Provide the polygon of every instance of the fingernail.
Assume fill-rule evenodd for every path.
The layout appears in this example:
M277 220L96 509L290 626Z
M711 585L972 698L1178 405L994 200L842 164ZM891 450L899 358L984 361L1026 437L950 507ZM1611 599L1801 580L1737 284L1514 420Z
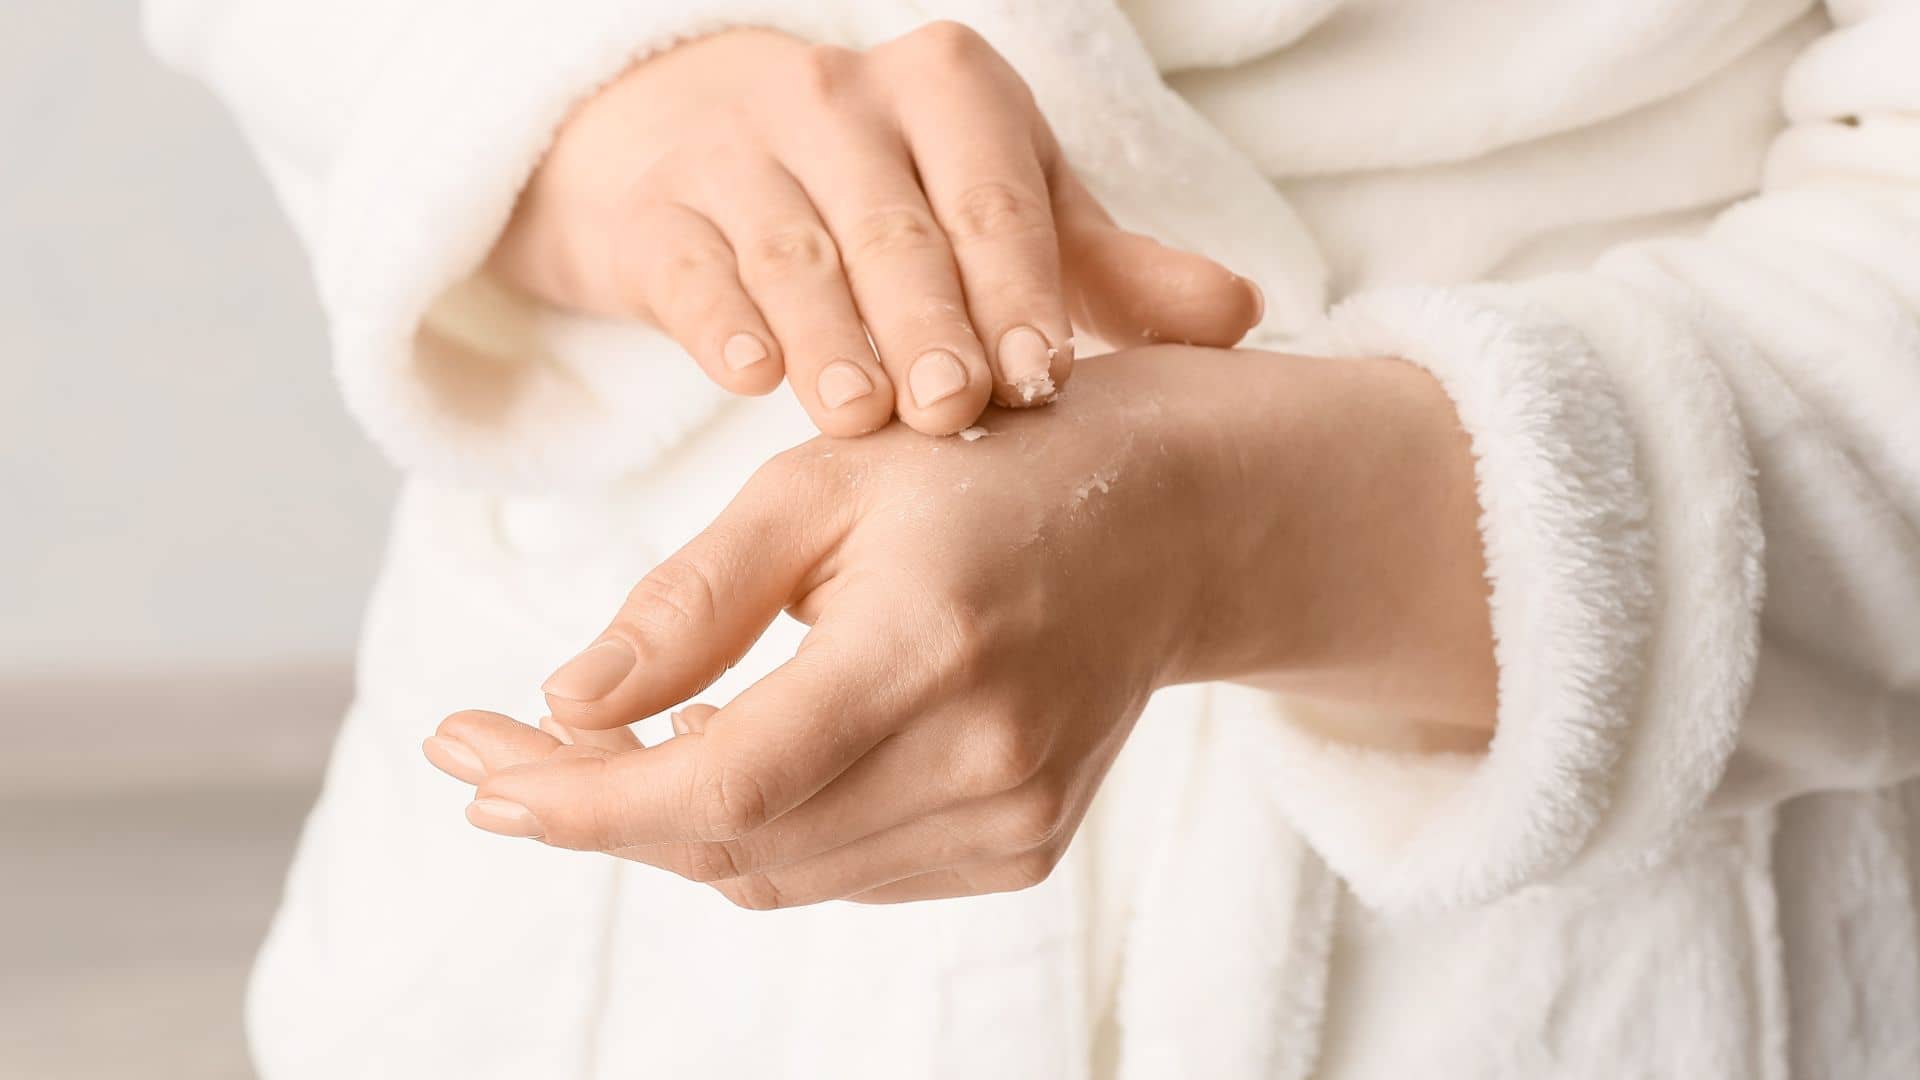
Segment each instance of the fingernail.
M736 371L749 367L767 358L769 352L759 339L749 333L737 333L726 341L723 348L723 359L728 369Z
M618 687L635 665L637 659L631 648L621 641L613 639L595 644L569 661L552 674L542 686L543 692L562 699L579 702L599 700Z
M426 739L422 745L423 753L435 767L455 778L471 783L476 783L485 776L485 768L477 753L464 743L445 735L435 735Z
M1033 404L1051 397L1055 389L1051 379L1052 350L1044 336L1031 327L1017 326L1005 332L999 340L996 355L1004 381L1012 388L1022 404Z
M479 828L499 835L522 838L537 838L543 834L540 824L527 808L511 801L495 797L482 797L472 801L467 809L467 817L470 823Z
M1263 321L1266 310L1266 304L1263 291L1258 284L1250 279L1241 278L1241 280L1251 292L1255 305L1255 314L1252 325L1257 325Z
M967 372L957 357L949 351L936 349L922 354L916 361L909 374L909 384L915 403L924 409L961 391L967 384Z
M860 368L850 362L836 361L825 368L818 377L817 390L822 403L829 409L836 409L873 391L873 383Z
M691 728L684 716L684 710L677 710L670 713L670 722L675 735L684 735L689 734Z
M574 740L570 731L563 725L556 721L550 715L541 718L538 727L564 745L572 745Z

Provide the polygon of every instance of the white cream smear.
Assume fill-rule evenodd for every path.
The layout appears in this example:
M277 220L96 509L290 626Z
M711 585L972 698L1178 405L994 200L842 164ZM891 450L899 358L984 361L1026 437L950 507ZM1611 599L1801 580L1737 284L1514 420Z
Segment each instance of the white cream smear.
M1012 389L1023 405L1032 405L1049 400L1054 396L1056 389L1050 375L1041 375L1021 380L1011 385Z

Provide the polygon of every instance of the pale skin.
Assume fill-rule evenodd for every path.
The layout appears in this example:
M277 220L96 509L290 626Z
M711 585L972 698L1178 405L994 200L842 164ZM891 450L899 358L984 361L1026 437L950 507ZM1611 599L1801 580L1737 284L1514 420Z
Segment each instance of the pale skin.
M923 900L1023 888L1044 879L1061 857L1151 693L1185 681L1251 680L1352 713L1388 716L1426 745L1483 746L1495 721L1495 676L1471 453L1448 398L1427 374L1397 359L1329 360L1223 349L1260 319L1259 291L1211 261L1117 229L1069 170L1019 77L970 31L939 23L862 54L748 30L696 41L635 67L572 117L526 194L491 263L495 273L556 305L648 321L671 333L722 387L758 394L787 381L824 435L770 460L713 524L635 587L602 634L544 684L551 715L535 727L484 711L453 714L423 746L434 765L477 788L467 819L493 833L617 855L702 881L744 907ZM811 627L798 654L724 706L688 705L785 610ZM1158 334L1196 344L1135 347L1082 361L1071 394L1040 411L1073 372L1075 327L1114 344L1142 346ZM643 749L627 725L678 705L670 741ZM984 419L991 438L935 439Z
M974 442L929 439L899 424L858 440L815 439L770 461L711 526L639 584L596 642L548 681L545 731L482 711L451 715L425 747L430 761L477 787L468 820L495 833L614 854L708 883L739 905L758 909L839 900L898 902L1011 890L1042 881L1060 858L1149 695L1161 687L1198 680L1249 680L1346 708L1396 716L1446 746L1483 744L1494 724L1495 678L1471 454L1448 398L1430 376L1403 361L1322 359L1163 345L1084 360L1073 393L1047 410L988 414L992 436ZM692 698L785 610L812 627L797 655L722 707L683 710L670 741L641 749L623 726Z
M812 45L764 30L735 30L692 41L639 64L589 100L563 125L492 255L494 276L559 307L647 322L671 335L717 384L738 394L768 394L785 380L822 433L848 437L875 430L896 417L920 432L951 435L973 423L991 400L1014 407L1044 404L1072 375L1075 327L1116 347L1162 340L1232 346L1261 318L1259 289L1211 260L1118 228L1069 167L1022 79L985 41L960 25L943 21L864 52Z

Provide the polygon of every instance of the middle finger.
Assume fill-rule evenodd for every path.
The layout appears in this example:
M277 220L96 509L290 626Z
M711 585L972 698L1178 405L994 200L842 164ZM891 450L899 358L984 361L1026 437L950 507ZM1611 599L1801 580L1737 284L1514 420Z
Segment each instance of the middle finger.
M789 383L821 433L843 437L863 434L884 425L894 416L894 386L875 356L846 283L834 241L799 182L774 160L755 156L731 163L726 174L734 187L729 198L712 198L713 192L681 191L679 197L716 224L739 257L739 278L780 343Z
M972 327L953 252L922 191L904 143L891 121L880 117L840 115L788 133L786 159L835 239L854 300L896 389L898 414L911 427L930 434L951 434L973 423L986 405L993 388L983 348Z

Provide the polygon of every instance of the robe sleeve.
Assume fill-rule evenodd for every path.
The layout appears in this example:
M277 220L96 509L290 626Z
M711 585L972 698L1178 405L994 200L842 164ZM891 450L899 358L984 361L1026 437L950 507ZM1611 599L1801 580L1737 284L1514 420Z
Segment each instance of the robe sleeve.
M862 0L802 4L759 0L577 0L548 4L517 0L147 0L144 11L148 40L163 60L208 84L238 118L307 249L328 322L336 374L350 410L399 466L450 482L512 490L594 485L642 465L707 419L727 399L667 337L634 324L567 315L490 283L478 272L556 129L574 105L642 57L696 36L743 24L778 29L818 42L862 45Z
M1770 149L1760 193L1722 213L1701 235L1629 243L1583 270L1516 282L1362 293L1334 310L1335 346L1347 354L1402 355L1432 372L1452 396L1475 455L1499 677L1498 729L1486 752L1441 754L1363 749L1328 739L1281 710L1277 789L1295 824L1365 903L1390 910L1484 903L1532 884L1639 870L1658 862L1686 832L1713 816L1748 813L1804 791L1873 788L1920 775L1920 67L1920 4L1835 0L1832 29L1799 54L1782 88L1787 125Z

